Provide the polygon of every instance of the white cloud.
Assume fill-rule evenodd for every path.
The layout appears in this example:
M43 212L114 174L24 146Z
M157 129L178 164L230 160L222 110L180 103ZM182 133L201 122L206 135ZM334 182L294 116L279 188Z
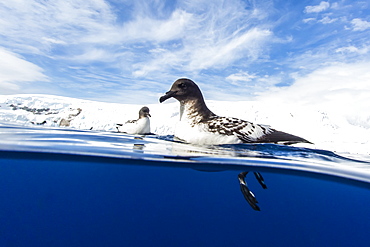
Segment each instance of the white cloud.
M262 48L267 42L271 42L273 34L269 29L250 26L254 20L262 18L263 14L255 8L247 10L237 1L224 6L223 8L219 8L220 3L216 2L202 1L189 1L184 5L179 7L187 10L175 10L166 24L169 28L163 30L177 30L171 35L162 34L163 37L181 38L171 45L163 44L154 49L140 62L134 65L135 69L133 75L138 76L144 76L153 71L173 69L187 73L212 68L222 68L241 58L248 58L251 63L259 58L264 51ZM157 36L148 33L153 40ZM199 11L199 9L204 9L207 11Z
M282 102L315 107L321 110L329 109L342 115L355 116L365 115L370 118L368 107L370 104L370 62L360 62L351 64L336 64L320 68L305 76L300 76L295 78L295 82L292 86L279 88L275 87L266 92L260 94L259 99L274 102Z
M347 46L345 47L341 47L335 50L335 52L340 53L351 53L362 54L366 54L368 53L370 49L369 49L370 47L366 46L364 46L361 48L360 48L353 46Z
M370 22L365 21L360 19L361 18L356 18L352 20L351 23L353 26L353 30L356 31L363 31L370 28Z
M19 0L17 1L7 1L0 10L1 19L4 25L0 25L0 34L9 38L0 42L3 46L16 48L21 54L36 54L61 60L84 63L101 62L107 62L119 64L127 64L127 57L116 54L131 54L129 68L133 69L132 76L146 76L152 72L163 71L173 68L189 72L212 68L222 68L241 58L247 58L251 62L255 61L265 52L262 48L266 42L273 42L273 35L266 22L260 22L268 16L266 10L251 6L246 7L245 3L235 0L220 8L224 1L190 1L180 2L165 14L163 2L136 1L131 3L125 2L132 9L132 17L120 23L117 19L119 16L114 7L104 0L73 0L35 1Z
M337 18L331 18L327 16L324 17L320 20L318 21L324 24L329 24L334 22L338 20Z
M185 30L187 26L191 25L192 14L186 12L182 10L175 10L169 19L163 20L154 19L142 16L138 18L131 22L125 24L122 30L123 40L132 40L144 42L147 41L155 41L162 42L176 39L181 38L186 35Z
M304 24L305 23L312 22L316 22L316 18L305 18L307 19L303 19Z
M330 6L329 2L322 1L319 5L310 6L306 6L305 8L305 12L308 13L318 13L324 11L330 7Z
M249 62L252 62L258 59L264 44L272 34L269 30L252 29L243 33L228 37L223 37L223 41L213 40L203 40L197 39L195 43L193 40L190 44L185 41L183 48L175 51L167 50L155 50L155 55L151 60L142 62L135 65L136 69L133 74L136 76L144 76L151 72L165 68L172 68L176 67L183 71L192 72L212 68L223 68L241 58L249 58Z
M191 26L192 14L180 9L175 10L168 18L157 18L145 12L137 14L131 21L127 21L122 24L117 22L117 14L107 2L103 0L95 0L91 1L79 0L58 0L45 2L20 0L18 1L8 1L4 3L5 7L0 8L1 24L0 33L12 40L13 45L25 43L37 48L38 54L44 50L48 51L51 45L79 45L84 46L84 44L97 45L121 45L128 42L165 42L171 40L180 38L185 35L185 27ZM25 52L34 53L31 49L22 51Z
M246 83L252 81L252 80L257 78L257 76L253 74L250 74L246 72L241 72L233 74L232 74L226 77L226 80L231 82L232 84L237 85L240 83Z
M43 43L48 44L57 44L66 45L67 43L65 41L53 39L53 38L42 37L42 39Z
M363 59L370 49L362 42L367 39L359 37L365 33L345 31L346 35L342 35L342 25L349 22L346 16L357 16L353 11L326 0L315 6L307 6L304 11L312 14L302 21L307 23L338 24L322 31L320 26L295 24L296 20L290 19L299 9L288 9L287 13L275 7L272 0L263 1L221 0L189 0L176 2L135 0L121 1L105 0L57 0L53 1L33 0L15 0L0 3L0 36L0 46L16 52L15 56L25 62L18 65L39 74L41 79L44 72L38 67L18 55L39 61L50 74L55 74L55 89L74 88L85 88L85 83L96 83L96 88L102 85L110 85L105 88L115 88L119 85L125 85L125 89L134 80L136 84L145 85L144 80L157 81L182 75L197 79L208 78L216 78L220 86L232 83L248 85L248 91L254 92L280 82L286 78L290 79L285 69L305 73L337 61L356 60ZM351 30L362 31L368 28L369 23L363 19L352 19ZM25 85L8 79L6 87L15 89ZM327 13L334 7L338 9L335 13ZM0 69L4 75L12 70ZM261 74L269 76L252 78ZM74 71L71 66L80 67ZM12 72L12 76L22 77ZM237 71L251 71L246 73ZM4 78L1 85L5 85Z
M85 50L83 54L72 56L70 59L81 63L85 63L97 61L102 62L111 62L115 61L117 54L113 54L111 53L107 50L90 47L90 48Z
M196 73L202 70L209 69L218 69L223 68L236 61L243 58L248 61L243 64L252 63L261 58L266 51L265 44L276 41L266 22L261 23L261 20L265 15L262 10L256 11L256 7L247 9L239 1L235 1L220 8L221 1L188 1L177 7L183 10L176 9L173 15L183 17L180 25L173 21L167 23L172 23L170 26L180 31L172 37L180 39L174 40L171 44L163 43L164 44L157 43L155 49L151 49L149 54L145 54L141 60L133 65L134 69L133 75L138 77L143 76L148 76L149 73L158 73L159 70L165 71L174 70L178 73ZM154 35L150 35L153 40ZM177 17L174 19L182 19Z
M72 44L77 44L85 37L91 33L95 33L102 32L110 28L115 19L109 5L103 0L86 1L82 0L68 0L42 1L35 1L19 0L17 1L4 1L0 10L0 15L2 20L2 24L0 28L0 34L6 36L10 40L12 46L16 46L24 52L31 53L41 53L49 50L51 44L67 45ZM27 48L24 44L31 46L34 50ZM11 45L3 40L3 44Z
M23 82L44 81L48 81L48 77L43 74L43 69L34 64L27 61L18 55L0 47L0 90L2 94L15 93L20 91Z
M225 66L238 59L242 57L249 57L251 62L257 59L261 51L262 45L272 34L269 30L263 30L255 28L250 30L246 32L221 42L212 43L207 46L200 47L198 46L196 50L191 53L191 60L188 66L189 70L197 70L206 69L212 67Z
M126 22L122 25L112 24L108 25L103 29L93 30L84 37L81 37L81 42L96 44L112 45L128 44L133 43L158 42L160 43L182 38L185 34L185 29L187 26L191 26L192 14L182 10L175 10L168 19L158 19L144 14L136 16L133 20Z

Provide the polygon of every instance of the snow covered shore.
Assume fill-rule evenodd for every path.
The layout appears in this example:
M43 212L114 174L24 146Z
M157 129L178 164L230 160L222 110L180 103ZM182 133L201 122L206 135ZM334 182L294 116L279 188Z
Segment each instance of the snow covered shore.
M237 102L225 101L206 101L209 108L218 115L236 117L257 123L270 125L276 129L300 136L314 143L313 148L325 149L344 154L353 154L370 155L370 124L367 118L359 118L357 113L353 115L341 114L335 109L320 109L316 106L304 106L295 104L277 103L270 104L265 101L241 101ZM104 131L116 131L115 124L138 118L138 113L142 105L108 103L92 101L49 95L0 95L0 122L7 122L27 126L34 125ZM150 109L151 116L151 132L160 135L172 135L176 124L179 118L179 102L170 101L163 104L156 103L147 105Z

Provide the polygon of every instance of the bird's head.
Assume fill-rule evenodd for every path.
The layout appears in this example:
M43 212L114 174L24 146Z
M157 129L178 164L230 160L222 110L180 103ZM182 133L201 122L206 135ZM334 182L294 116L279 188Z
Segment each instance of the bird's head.
M186 101L196 99L203 99L202 93L201 92L199 88L192 80L184 78L183 78L176 80L172 85L170 91L166 92L166 94L159 99L160 103L161 103L168 99L172 97L176 99L181 102L182 101Z
M149 108L145 106L141 108L139 112L139 118L150 117L151 117L150 113L149 112Z

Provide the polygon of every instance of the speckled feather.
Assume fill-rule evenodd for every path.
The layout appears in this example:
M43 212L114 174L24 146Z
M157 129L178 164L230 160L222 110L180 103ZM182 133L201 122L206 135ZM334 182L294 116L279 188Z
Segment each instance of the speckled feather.
M268 126L264 126L256 124L243 120L237 118L229 117L224 117L217 116L210 118L212 119L206 122L209 127L209 131L215 133L223 135L235 135L241 140L246 143L253 142L257 142L262 137L274 131Z

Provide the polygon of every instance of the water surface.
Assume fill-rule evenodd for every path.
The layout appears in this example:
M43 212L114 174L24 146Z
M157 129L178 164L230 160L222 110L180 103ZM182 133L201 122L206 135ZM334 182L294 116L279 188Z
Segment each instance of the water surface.
M329 151L270 144L247 144L212 146L195 146L173 141L172 136L134 136L117 133L86 131L67 129L22 127L3 123L0 127L0 199L0 246L354 246L367 246L370 227L370 164L362 157L345 157ZM254 211L244 199L240 191L237 176L240 171L260 171L264 177L268 188L264 191L252 175L247 177L248 184L258 199L261 212Z

